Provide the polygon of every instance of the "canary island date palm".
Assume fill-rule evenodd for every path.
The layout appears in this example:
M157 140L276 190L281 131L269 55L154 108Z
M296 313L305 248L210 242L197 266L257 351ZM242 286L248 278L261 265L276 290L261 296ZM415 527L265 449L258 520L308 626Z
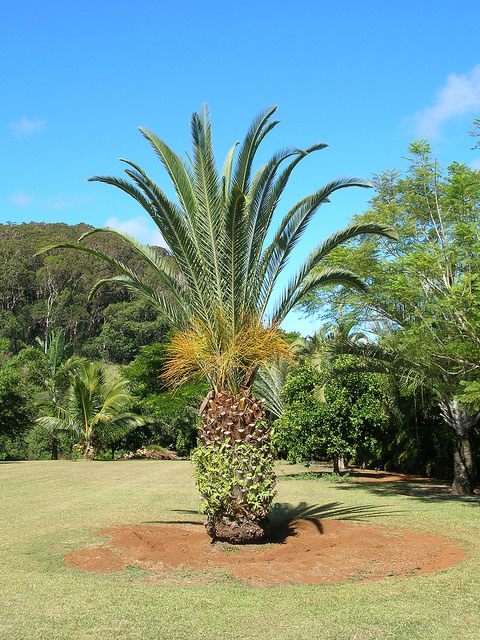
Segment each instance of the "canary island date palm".
M290 357L290 351L278 328L285 317L309 291L326 284L345 284L361 287L361 282L346 269L319 269L323 258L338 245L362 233L387 233L386 227L370 224L352 225L323 241L299 267L276 299L280 277L294 249L316 212L336 190L354 186L368 187L369 181L350 177L336 179L304 198L277 217L282 194L296 165L307 156L324 148L326 144L316 144L305 149L290 148L277 152L264 164L254 170L257 151L265 137L279 122L272 119L276 107L269 108L254 120L241 144L235 143L227 154L222 171L216 168L208 110L206 106L191 117L192 153L185 161L148 129L140 129L165 168L176 194L174 201L136 164L125 159L127 179L97 175L90 180L111 184L133 197L154 220L171 252L169 256L161 256L119 231L100 229L85 233L79 242L100 231L121 236L145 259L158 280L157 289L112 257L81 244L64 244L55 246L80 248L109 262L118 272L110 281L121 282L146 298L179 329L173 340L163 377L167 384L179 384L198 374L208 378L211 390L202 406L203 424L199 434L199 449L194 457L197 483L204 498L210 536L236 541L254 540L264 534L266 519L273 496L274 473L264 460L271 461L269 431L261 404L249 393L257 369L273 361ZM224 477L234 474L230 482Z
M44 415L38 418L37 422L50 432L66 431L76 437L78 446L82 451L84 459L93 459L101 447L114 443L134 428L146 424L147 420L126 410L133 399L128 389L128 381L122 378L110 380L102 364L90 362L79 362L72 368L70 376L71 384L61 405L47 402L43 404Z

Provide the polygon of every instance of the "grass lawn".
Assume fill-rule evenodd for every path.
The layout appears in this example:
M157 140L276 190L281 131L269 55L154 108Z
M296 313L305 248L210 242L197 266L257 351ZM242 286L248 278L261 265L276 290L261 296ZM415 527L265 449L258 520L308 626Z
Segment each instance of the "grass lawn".
M198 640L366 639L385 640L443 640L480 637L480 500L422 497L397 494L393 484L367 485L352 481L333 483L312 478L297 479L284 476L306 470L300 466L280 466L277 503L327 505L326 517L360 518L364 524L439 535L458 541L467 551L466 559L453 568L430 574L367 583L353 580L343 584L279 586L264 588L245 587L237 582L221 581L206 586L153 583L141 580L134 570L102 575L67 568L63 563L64 552L84 547L93 532L115 525L197 521L198 496L193 486L190 462L136 460L117 462L52 461L0 463L1 508L0 529L0 640Z

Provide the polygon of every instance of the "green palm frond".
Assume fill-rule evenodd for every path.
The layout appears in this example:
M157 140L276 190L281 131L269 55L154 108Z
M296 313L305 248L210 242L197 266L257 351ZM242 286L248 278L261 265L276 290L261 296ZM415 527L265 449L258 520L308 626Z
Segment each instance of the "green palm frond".
M259 145L265 137L280 121L270 121L270 119L277 109L277 106L273 106L260 113L254 120L251 125L240 148L237 163L233 175L232 184L238 187L242 192L247 193L249 189L251 170Z
M348 270L327 268L328 269L318 270L306 277L303 268L289 283L279 301L273 310L271 316L272 322L281 323L292 309L310 292L319 288L331 285L340 285L349 287L353 287L361 291L365 288L364 283L354 274Z
M129 431L148 422L147 418L124 411L132 400L127 381L121 378L112 381L108 379L103 364L82 361L78 363L72 371L70 377L71 384L64 398L63 406L50 404L43 407L46 412L49 408L52 414L43 416L37 419L37 423L51 433L59 431L65 431L74 435L83 446L90 446L93 442L96 446L113 442L124 435Z
M275 361L268 365L260 368L254 382L253 389L255 396L263 401L265 407L276 419L282 416L284 409L282 398L282 394L289 368L287 364L283 361Z
M256 279L259 288L253 294L262 300L262 314L266 311L271 296L279 276L283 270L292 252L304 233L311 219L321 205L329 201L329 197L334 191L351 186L369 187L369 182L359 178L343 178L331 182L316 192L298 202L286 215L280 225L273 240L263 253ZM305 263L303 270L305 277L309 269L309 264L314 265L311 259ZM345 241L355 236L354 232L345 234ZM337 245L333 239L331 248Z
M94 292L107 281L121 283L147 299L179 329L189 326L193 319L201 324L204 335L228 335L236 341L244 318L265 323L272 296L278 290L279 278L317 211L338 190L355 186L370 187L370 181L355 177L338 178L296 203L284 214L276 230L272 228L283 194L296 167L307 156L326 147L325 143L318 143L304 149L290 147L280 150L261 166L254 168L261 143L279 122L273 119L276 107L267 108L255 118L241 143L236 142L229 150L220 172L217 167L213 146L209 112L206 105L191 117L192 154L184 161L163 141L146 128L139 129L160 160L175 190L176 201L169 199L163 190L137 164L124 159L126 179L109 176L94 176L91 180L106 183L122 190L136 200L155 222L169 249L168 261L121 232L109 231L124 239L147 264L158 281L158 288L114 258L84 245L62 244L47 248L74 247L106 260L115 271L115 276L104 279L96 285ZM360 281L347 270L321 270L322 259L337 246L364 232L391 236L387 229L378 225L356 225L335 234L323 242L303 264L284 290L271 316L271 323L279 323L310 290L325 284L344 284L361 287ZM237 368L239 379L232 385L237 387L249 365L243 361ZM84 234L82 241L99 230ZM208 371L209 380L215 379L215 375Z
M140 127L139 130L148 142L149 142L166 169L173 184L182 209L189 214L190 217L194 217L196 209L196 202L194 193L192 188L193 180L193 176L191 170L185 162L176 154L161 140L153 133L146 128Z

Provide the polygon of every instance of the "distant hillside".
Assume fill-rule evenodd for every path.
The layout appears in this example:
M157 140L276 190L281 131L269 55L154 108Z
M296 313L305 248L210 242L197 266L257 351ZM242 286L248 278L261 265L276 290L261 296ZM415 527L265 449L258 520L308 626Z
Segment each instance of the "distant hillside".
M63 241L73 242L92 227L84 224L70 226L63 223L30 223L0 225L0 339L2 347L16 354L21 348L34 344L37 335L43 340L50 329L63 327L68 341L75 343L77 353L83 353L113 361L129 361L132 352L138 348L138 344L122 354L122 344L116 344L117 355L111 356L108 340L102 339L106 323L113 323L115 329L108 332L113 338L116 334L133 333L142 334L138 327L125 327L129 323L149 323L152 335L145 329L143 338L146 343L162 337L166 330L166 324L158 321L155 312L136 302L126 289L115 285L106 285L99 290L92 301L88 301L89 292L98 280L114 275L111 268L103 262L83 253L65 249L38 256L33 256L40 248ZM89 246L106 250L135 270L145 273L145 269L132 250L125 246L120 239L101 234L87 240Z

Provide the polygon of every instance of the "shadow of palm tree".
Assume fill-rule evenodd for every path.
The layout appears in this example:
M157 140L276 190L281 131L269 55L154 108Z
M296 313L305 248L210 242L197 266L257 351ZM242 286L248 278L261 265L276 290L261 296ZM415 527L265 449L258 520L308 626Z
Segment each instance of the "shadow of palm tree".
M367 518L371 518L385 515L385 513L400 513L398 512L386 511L387 505L381 507L372 505L350 506L344 505L339 502L333 502L322 505L310 505L305 502L301 502L297 505L293 505L288 503L276 503L273 508L272 515L272 521L278 522L296 519L322 519L331 518L343 520L354 520L359 521Z
M402 481L401 482L375 483L351 483L338 486L339 491L349 491L361 490L377 496L404 496L422 501L423 502L461 501L468 502L480 502L480 493L473 496L452 496L449 485L443 484L437 484L412 482L410 483Z
M174 513L184 514L187 516L196 516L196 519L187 519L165 520L145 521L144 525L145 524L168 524L191 525L201 525L205 524L205 518L204 520L197 510L176 509L172 509L171 512Z
M311 505L304 501L295 505L288 503L278 503L274 504L270 518L270 530L267 541L274 543L283 543L288 537L296 535L296 531L294 521L301 519L312 522L321 536L323 529L321 520L332 519L361 522L366 519L378 517L386 514L401 513L401 511L386 511L388 505L380 507L371 505L353 506L346 506L339 502L333 502L322 505ZM147 521L143 524L156 524L200 525L205 523L196 511L192 510L175 509L171 511L189 516L196 515L197 519L189 518L170 520Z
M310 505L305 502L301 502L296 505L285 503L276 503L273 508L270 519L271 525L269 540L273 542L284 542L286 538L295 534L295 529L292 523L296 520L302 519L311 521L316 527L320 535L323 531L321 520L328 519L333 519L353 521L362 521L366 519L381 516L387 513L401 513L398 511L386 511L387 505L380 507L371 505L353 506L347 506L337 502L333 502L322 505Z

